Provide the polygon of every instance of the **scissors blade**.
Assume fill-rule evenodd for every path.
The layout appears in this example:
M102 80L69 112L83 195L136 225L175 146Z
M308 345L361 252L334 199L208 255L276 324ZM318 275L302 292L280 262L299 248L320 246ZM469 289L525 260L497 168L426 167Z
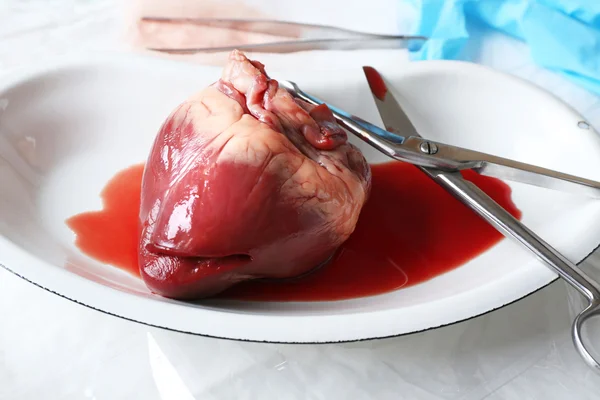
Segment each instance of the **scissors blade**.
M403 136L412 136L421 137L417 130L408 117L396 99L389 90L385 82L377 70L369 66L363 66L363 70L371 91L374 100L382 120L387 131Z
M600 199L600 182L496 156L471 150L432 141L413 140L421 136L389 89L382 77L374 68L366 66L363 69L379 112L387 130L407 138L402 144L403 147L410 147L414 152L422 151L421 147L423 143L427 144L426 148L433 149L432 160L437 159L440 164L434 166L444 169L471 169L482 175L523 183L545 188L581 194Z

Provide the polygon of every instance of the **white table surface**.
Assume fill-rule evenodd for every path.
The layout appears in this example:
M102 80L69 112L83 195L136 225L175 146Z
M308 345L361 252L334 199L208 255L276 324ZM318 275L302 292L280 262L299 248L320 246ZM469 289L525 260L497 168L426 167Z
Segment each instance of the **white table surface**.
M422 333L391 339L332 345L279 345L247 343L198 337L153 328L116 318L78 305L36 287L0 269L0 399L146 399L469 399L600 399L600 376L585 366L572 347L569 330L576 297L559 281L509 306L462 323ZM3 73L62 54L79 51L128 51L120 35L121 15L116 0L32 0L2 0L0 4L0 81ZM600 102L598 98L531 64L522 45L497 37L489 39L480 58L482 63L526 78L556 94L584 115L593 126L600 127ZM402 51L386 52L346 53L338 56L338 62L351 63L362 57L396 57L399 63L408 61ZM324 53L268 57L269 65L283 65L301 60L331 60ZM588 270L600 269L600 255L594 254L583 265Z

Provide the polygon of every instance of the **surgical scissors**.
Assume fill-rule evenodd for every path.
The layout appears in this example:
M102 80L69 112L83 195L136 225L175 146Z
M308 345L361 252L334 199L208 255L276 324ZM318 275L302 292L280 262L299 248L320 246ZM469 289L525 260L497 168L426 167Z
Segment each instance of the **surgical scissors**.
M557 172L488 155L429 141L421 137L389 90L382 96L379 90L374 90L373 82L369 81L375 102L386 127L393 126L395 132L405 132L408 136L401 136L365 121L302 91L293 81L279 81L280 86L284 88L294 96L314 105L327 104L337 121L352 133L378 150L395 159L414 164L432 179L503 234L531 252L586 298L588 304L574 319L571 330L572 339L576 349L587 364L600 373L600 364L594 357L584 342L582 332L583 324L593 316L600 314L600 286L573 263L514 217L474 184L462 178L459 170L471 168L478 172L555 189L565 189L598 197L600 183L577 177L565 175ZM364 67L368 79L379 79L378 86L385 83L377 71L374 78L372 67ZM494 164L494 168L485 168L486 163ZM438 159L435 154L443 154ZM366 68L371 68L368 74Z

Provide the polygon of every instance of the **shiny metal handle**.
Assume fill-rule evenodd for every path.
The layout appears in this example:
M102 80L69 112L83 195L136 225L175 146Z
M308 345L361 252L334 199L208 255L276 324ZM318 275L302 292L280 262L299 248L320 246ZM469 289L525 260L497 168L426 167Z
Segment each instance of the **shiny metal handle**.
M452 194L505 235L514 240L536 255L541 260L590 301L600 301L600 287L593 280L566 258L509 213L474 184L463 179L459 173L449 173L438 171L434 178L440 185L450 190Z
M455 172L449 173L433 169L418 167L455 197L487 221L507 237L517 242L533 253L542 261L587 299L588 303L587 307L577 315L573 322L571 332L573 342L576 349L587 364L600 373L600 364L594 357L588 349L582 338L582 326L593 316L600 315L600 287L590 277L515 218L474 184L463 179L460 173Z
M582 337L582 330L584 323L588 321L592 317L600 315L600 302L590 302L587 307L576 316L573 322L571 332L572 339L576 349L587 364L600 372L600 364L595 360L594 356L590 353L585 344Z
M434 159L439 160L439 165L435 168L448 169L446 168L472 169L480 174L513 181L521 182L540 187L547 188L581 194L600 199L600 182L512 160L484 153L414 137L408 137L402 146L409 147L414 151L420 151L427 142L427 149L435 149L428 154Z

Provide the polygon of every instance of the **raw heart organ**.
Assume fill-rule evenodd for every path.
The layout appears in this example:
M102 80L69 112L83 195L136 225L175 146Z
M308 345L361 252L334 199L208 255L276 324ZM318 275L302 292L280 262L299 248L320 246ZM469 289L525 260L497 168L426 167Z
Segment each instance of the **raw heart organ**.
M287 278L299 276L326 262L353 231L370 189L372 171L360 151L348 142L346 134L337 124L327 106L315 107L295 99L266 74L262 64L249 60L240 51L233 51L219 81L201 91L178 106L165 121L156 137L144 170L140 215L139 267L145 284L154 292L166 297L181 299L196 299L211 296L241 281L259 278Z

